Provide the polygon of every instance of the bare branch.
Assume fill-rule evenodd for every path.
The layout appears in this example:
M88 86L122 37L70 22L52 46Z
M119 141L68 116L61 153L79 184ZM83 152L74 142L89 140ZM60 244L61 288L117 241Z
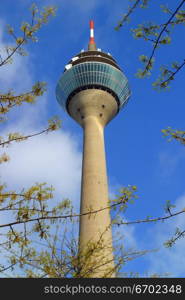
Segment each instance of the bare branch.
M166 128L168 129L162 129L161 131L164 135L165 136L169 136L170 138L169 137L168 141L172 141L172 139L175 139L180 142L184 145L185 145L185 131L181 130L175 130L170 127Z
M102 208L98 210L93 211L89 211L85 213L81 214L73 214L58 216L44 216L26 220L22 220L5 224L1 224L0 227L1 228L9 227L15 225L32 222L37 222L41 220L53 220L70 218L79 217L86 215L88 215L95 214L107 209L110 209L121 204L123 204L123 202L122 201L112 205ZM185 209L182 209L182 210L175 213L170 213L169 215L162 217L153 218L149 218L138 220L127 222L119 221L121 222L113 222L114 225L127 225L143 223L155 222L159 221L163 221L181 214L185 213Z
M185 22L185 20L178 20L174 21L171 21L167 24L169 25L175 25L180 24ZM163 24L159 24L150 26L150 29L156 29L160 27L164 27L166 24L167 23L161 23Z
M185 230L180 232L179 232L176 237L177 238L173 238L173 243L174 243L179 239L184 236L185 232Z
M15 99L19 98L23 98L23 97L28 95L32 93L33 93L33 91L29 91L31 92L24 93L20 95L14 95L16 96L10 95L1 95L0 93L0 101L14 100Z
M122 28L123 24L123 23L127 21L129 16L130 16L139 4L139 2L142 0L136 0L136 1L133 5L128 11L127 14L125 14L121 21L119 23L115 28L115 30L119 30L121 26Z
M149 218L138 220L127 222L121 222L123 221L118 222L114 222L114 224L119 226L120 225L129 225L133 224L146 223L152 222L163 221L172 217L174 217L183 213L185 213L185 209L182 210L175 213L170 213L169 215L162 217L153 218Z
M175 16L181 7L185 2L185 0L183 0L176 9L165 24L164 25L158 36L158 38L157 38L152 51L149 59L145 67L144 72L148 70L149 66L152 64L152 60L153 58L157 47L160 42L160 39L162 35L165 31L167 27Z
M25 36L22 41L16 46L18 47L15 47L13 51L3 60L1 60L0 67L6 64L7 62L14 54L20 47L25 41L25 39L26 41Z
M170 81L174 79L175 75L184 67L185 63L185 58L183 62L176 70L177 71L172 72L174 71L172 71L170 76L165 80L160 83L160 86L167 86Z
M0 142L0 146L4 146L4 145L8 144L13 141L19 141L23 140L36 136L40 135L44 133L46 133L52 129L49 127L48 128L41 131L37 133L31 134L26 136L14 138L1 143Z
M31 219L13 222L11 223L0 225L0 228L9 227L15 225L26 223L33 222L37 222L41 220L49 220L64 219L69 218L78 217L86 215L95 214L104 210L112 208L121 204L123 204L123 201L120 201L120 202L113 204L110 206L93 211L89 211L85 213L81 214L72 214L60 216L44 216Z

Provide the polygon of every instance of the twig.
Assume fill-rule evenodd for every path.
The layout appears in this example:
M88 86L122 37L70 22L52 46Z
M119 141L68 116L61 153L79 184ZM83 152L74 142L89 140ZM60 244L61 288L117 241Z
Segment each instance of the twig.
M9 144L10 142L20 140L20 141L26 139L30 138L31 137L37 136L49 131L50 129L50 127L47 127L49 128L43 130L40 132L33 134L21 137L14 138L10 140L8 140L4 142L0 143L0 146L4 146L5 144Z
M158 36L158 38L157 38L151 54L147 64L146 64L144 72L147 70L148 70L149 66L151 65L152 59L154 55L156 49L159 43L161 37L163 33L166 29L168 25L169 25L171 21L174 17L183 4L184 4L185 0L183 0L176 9L173 13L169 19L164 25L161 31Z
M138 5L140 1L141 0L136 0L136 1L133 5L128 11L126 15L124 15L124 16L120 22L115 28L115 30L117 30L122 26L125 21L127 21L128 18L134 10Z
M0 67L4 65L5 63L6 65L6 63L13 55L18 49L25 41L25 38L23 38L24 39L20 42L22 43L19 43L17 47L15 47L13 51L12 50L11 54L10 54L5 58L7 59L5 59L0 63Z
M177 70L171 73L171 74L167 79L160 83L160 86L165 85L165 83L167 83L171 80L173 79L171 78L175 78L174 77L180 70L181 69L182 69L185 64L185 58L183 62L180 66L179 66Z
M104 210L109 209L113 207L123 203L124 202L119 202L121 203L117 203L98 210L88 212L81 214L74 214L59 216L45 216L22 221L18 221L10 223L0 225L0 228L8 227L24 223L33 222L41 220L49 220L64 219L68 218L79 217L92 214L95 214ZM118 225L126 225L142 223L154 222L161 221L174 217L183 213L185 213L185 210L181 210L173 214L162 217L154 218L148 218L140 220L133 221L127 222L121 222L123 221L117 222L113 222L113 224Z
M105 207L94 211L90 211L82 214L72 214L60 216L44 216L31 219L13 222L11 223L0 225L0 228L9 227L11 226L20 224L24 223L33 222L37 221L37 222L41 220L63 219L77 217L83 216L91 214L95 214L99 212L104 211L104 210L112 208L121 204L123 204L123 201L121 201L119 202L114 204L110 206Z
M114 222L114 224L119 226L120 225L127 225L136 224L143 223L152 222L163 221L172 217L174 217L183 213L185 213L185 210L182 210L178 212L172 214L172 213L168 215L163 217L153 218L150 219L150 218L143 219L134 221L126 222L121 222L123 221L118 222Z

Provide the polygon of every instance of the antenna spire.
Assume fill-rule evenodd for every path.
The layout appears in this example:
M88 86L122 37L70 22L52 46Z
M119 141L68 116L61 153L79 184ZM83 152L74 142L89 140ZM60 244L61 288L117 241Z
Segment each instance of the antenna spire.
M94 21L92 20L90 20L90 39L88 47L89 52L90 51L95 51L96 49L96 44L94 38Z

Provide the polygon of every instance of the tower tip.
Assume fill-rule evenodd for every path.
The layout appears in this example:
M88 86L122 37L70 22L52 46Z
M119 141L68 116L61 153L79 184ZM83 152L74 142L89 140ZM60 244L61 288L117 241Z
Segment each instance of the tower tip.
M94 21L92 20L91 19L89 23L90 25L90 39L88 47L88 50L91 51L96 50L96 44L94 38Z
M92 20L90 20L89 24L90 22L90 28L94 29L94 21Z

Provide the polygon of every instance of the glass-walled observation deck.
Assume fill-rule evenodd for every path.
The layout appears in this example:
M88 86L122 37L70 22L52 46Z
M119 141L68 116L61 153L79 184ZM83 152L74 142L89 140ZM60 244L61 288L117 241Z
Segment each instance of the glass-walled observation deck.
M108 64L100 62L85 62L73 66L64 72L57 84L56 91L56 96L59 103L66 110L71 97L77 92L84 89L93 88L98 88L106 90L113 94L118 103L118 109L124 106L128 100L130 95L130 90L128 85L128 81L125 75L118 69Z

